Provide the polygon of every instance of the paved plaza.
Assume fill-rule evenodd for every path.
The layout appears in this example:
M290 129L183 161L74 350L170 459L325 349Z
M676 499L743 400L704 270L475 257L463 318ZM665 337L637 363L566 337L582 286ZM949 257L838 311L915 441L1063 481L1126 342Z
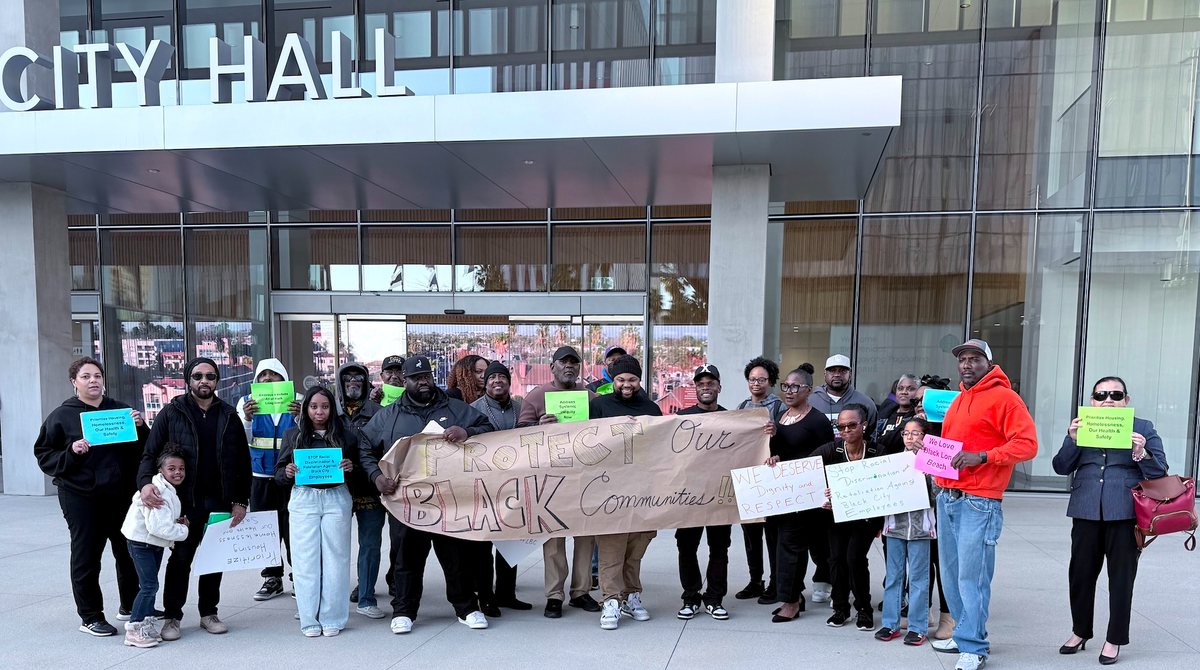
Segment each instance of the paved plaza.
M646 602L653 618L645 623L624 619L618 631L601 631L597 616L567 607L560 621L542 618L542 563L521 566L517 595L535 605L533 612L505 612L487 631L473 631L457 623L446 600L440 569L431 556L421 614L412 633L400 637L389 633L388 620L370 620L352 612L348 628L337 638L304 639L294 618L294 600L284 596L259 604L250 597L261 583L256 572L229 573L225 576L220 614L231 632L218 637L199 630L195 606L195 579L183 626L183 639L145 651L124 646L120 637L94 638L78 632L68 573L68 533L55 498L0 496L0 626L8 633L0 649L1 668L303 668L352 668L359 670L395 668L586 668L590 667L756 669L806 667L828 670L871 668L953 668L956 656L902 646L899 640L883 644L850 626L836 630L825 625L829 609L814 605L796 623L770 624L770 607L727 598L731 619L717 622L704 615L686 623L674 617L680 602L673 532L663 532L651 545L642 568ZM993 652L990 668L1095 668L1100 639L1079 656L1059 656L1056 649L1070 634L1066 576L1069 553L1069 520L1064 517L1066 497L1010 497L1005 503L1006 524L999 546L989 629ZM1131 668L1200 668L1200 553L1186 553L1179 537L1167 537L1147 550L1141 562L1132 618L1132 645L1122 650L1120 666ZM740 533L735 530L730 569L731 588L740 589L747 577ZM117 602L111 556L105 562L103 580L109 619L114 625ZM875 602L882 596L883 558L877 544L871 558ZM1102 589L1097 608L1097 634L1104 630L1108 606ZM378 591L386 602L386 588L381 575Z

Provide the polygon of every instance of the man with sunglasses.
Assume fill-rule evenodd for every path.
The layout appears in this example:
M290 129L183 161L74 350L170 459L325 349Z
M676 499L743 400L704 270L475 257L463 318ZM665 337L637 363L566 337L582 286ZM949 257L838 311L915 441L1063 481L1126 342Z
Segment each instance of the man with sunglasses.
M192 561L203 536L210 513L227 513L232 515L232 526L236 526L245 516L251 493L252 465L246 434L233 406L215 395L219 375L217 365L209 358L194 358L185 365L184 373L189 392L173 399L157 416L145 447L138 475L141 500L146 507L156 509L165 504L151 480L157 471L157 458L168 442L181 445L185 454L186 476L176 490L191 530L186 539L176 542L167 563L163 594L164 622L161 633L164 641L178 640ZM198 582L200 627L213 634L223 634L229 629L217 616L222 574L201 575Z
M937 496L937 524L942 582L952 618L958 622L952 638L932 643L938 652L960 654L955 670L977 670L985 664L990 649L986 631L995 561L995 548L1003 526L1001 502L1015 464L1032 459L1038 453L1036 427L1022 399L1012 389L1009 379L992 361L990 346L981 339L970 339L951 351L958 359L961 392L948 409L943 422L942 437L964 444L950 464L959 471L957 479L936 477L936 484L945 490Z

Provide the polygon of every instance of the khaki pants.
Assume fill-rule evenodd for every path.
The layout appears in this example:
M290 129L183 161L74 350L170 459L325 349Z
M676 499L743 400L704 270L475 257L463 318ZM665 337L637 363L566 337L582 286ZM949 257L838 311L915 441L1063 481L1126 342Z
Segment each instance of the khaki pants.
M546 598L565 601L564 588L568 574L568 568L566 554L566 538L558 537L549 539L543 546L545 577L545 586ZM595 540L594 536L573 537L574 543L571 571L570 597L575 598L587 594L591 586L591 562Z
M651 540L657 535L657 531L604 535L595 536L599 554L599 578L603 601L614 599L623 600L629 593L641 593L640 569L641 561Z

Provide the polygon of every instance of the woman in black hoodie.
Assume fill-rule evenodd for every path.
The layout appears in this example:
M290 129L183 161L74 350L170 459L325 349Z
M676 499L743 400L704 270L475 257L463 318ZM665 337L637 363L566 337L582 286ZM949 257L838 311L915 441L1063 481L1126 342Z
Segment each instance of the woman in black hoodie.
M597 535L599 579L603 597L603 607L601 615L601 629L616 629L623 613L637 621L646 621L651 617L640 601L641 586L640 575L640 563L650 542L656 535L657 531ZM641 385L642 367L635 357L624 355L615 359L607 368L614 390L611 394L597 396L590 402L589 413L591 419L614 417L662 416L661 410L646 394Z
M136 489L136 474L149 431L139 412L122 403L104 395L104 373L100 363L90 358L80 358L69 367L69 377L76 393L51 412L43 424L34 446L34 454L43 472L54 479L62 511L70 532L72 589L81 621L80 631L97 636L112 636L118 631L105 620L102 593L99 582L101 560L106 543L110 543L115 561L120 602L117 620L128 620L139 588L138 579L121 527ZM83 438L81 414L86 412L126 410L131 413L137 432L136 441L112 444L93 445Z

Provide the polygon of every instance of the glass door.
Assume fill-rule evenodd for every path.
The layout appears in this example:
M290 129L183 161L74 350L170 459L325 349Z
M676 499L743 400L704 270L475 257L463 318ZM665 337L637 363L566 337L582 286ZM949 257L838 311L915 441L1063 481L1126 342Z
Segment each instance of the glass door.
M276 357L280 359L294 381L298 392L303 392L315 385L320 384L330 389L338 366L336 321L332 315L287 315L280 315L278 320Z
M340 350L339 363L357 362L368 368L372 384L377 385L383 359L392 355L408 356L407 335L405 316L374 316L366 317L339 315Z

